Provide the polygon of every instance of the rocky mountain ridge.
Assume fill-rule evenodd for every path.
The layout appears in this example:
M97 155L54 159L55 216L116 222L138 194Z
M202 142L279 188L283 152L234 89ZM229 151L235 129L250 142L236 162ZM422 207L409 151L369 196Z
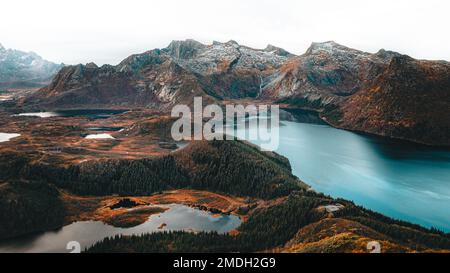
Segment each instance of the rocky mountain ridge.
M24 52L19 50L7 49L0 44L0 87L8 87L12 88L23 87L34 87L46 85L63 65L50 62L45 60L34 52Z
M105 65L101 67L91 64L66 67L60 71L51 84L25 100L22 105L43 108L87 108L91 107L114 108L148 107L165 111L178 103L191 104L194 96L203 96L207 101L220 103L225 100L251 99L283 104L289 107L316 110L324 120L337 127L410 140L435 145L450 145L448 131L450 124L448 118L444 117L450 107L450 64L444 61L422 61L391 51L381 50L373 54L346 47L331 41L320 43L313 43L303 55L297 56L269 44L265 49L253 49L231 41L206 45L194 40L172 41L168 47L130 56L116 66Z

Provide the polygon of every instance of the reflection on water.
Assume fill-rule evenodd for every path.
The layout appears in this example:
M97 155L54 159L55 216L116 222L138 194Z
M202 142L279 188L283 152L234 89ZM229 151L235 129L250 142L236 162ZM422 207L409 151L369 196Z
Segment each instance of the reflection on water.
M51 117L55 117L60 116L55 112L32 112L28 113L21 113L14 116L18 116L33 117L47 118Z
M108 118L114 115L123 113L128 110L121 110L99 109L82 109L80 110L64 110L48 112L39 112L21 113L15 116L41 117L39 118L62 117L85 117L93 119L103 119Z
M450 232L450 150L433 148L415 144L358 134L347 131L336 129L326 125L299 123L284 121L280 129L280 145L277 152L285 156L289 159L293 169L293 173L316 190L330 195L334 197L340 197L351 200L360 205L398 219L409 221L429 227L433 226L446 231Z
M98 132L119 132L123 130L125 128L121 127L89 127L91 128L87 128L87 130Z
M11 133L0 133L0 142L4 142L8 141L13 138L21 136L19 135L21 134Z
M91 134L86 136L85 139L116 139L109 134L107 133L102 133L100 134Z
M0 253L9 252L69 252L66 248L67 243L71 241L76 241L80 243L82 250L105 238L117 235L139 235L152 232L181 230L190 231L215 231L219 233L225 233L236 228L240 225L241 221L238 216L230 215L214 215L208 212L182 205L173 204L160 207L169 207L169 210L162 213L150 216L148 221L138 226L130 228L117 228L98 221L92 221L76 222L66 226L59 230L46 232L41 234L30 237L11 240L0 244ZM158 229L164 224L168 225L162 229Z

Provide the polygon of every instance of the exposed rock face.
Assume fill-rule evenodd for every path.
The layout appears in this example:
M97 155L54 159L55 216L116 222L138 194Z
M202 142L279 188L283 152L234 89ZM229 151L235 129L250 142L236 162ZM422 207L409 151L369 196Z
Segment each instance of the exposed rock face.
M337 115L330 115L339 118L334 120L330 117L330 122L339 127L381 135L412 140L423 143L450 146L450 62L418 61L406 56L397 56L392 59L387 69L374 81L364 89L340 104Z
M184 69L176 63L167 55L158 50L154 50L129 57L116 66L106 65L99 67L93 64L70 66L65 67L56 75L51 84L25 100L25 104L31 104L46 108L107 107L150 107L163 109L177 103L189 103L196 94L206 96L196 77L190 72Z
M292 55L281 49L270 46L264 50L253 49L240 45L234 41L223 43L216 42L211 45L205 45L193 40L185 41L173 41L167 48L153 50L140 54L133 55L125 59L117 66L106 65L99 67L92 63L85 65L68 66L61 70L50 85L25 101L25 105L33 105L42 108L70 108L91 106L114 107L151 107L161 109L167 109L177 103L184 103L189 104L194 96L202 96L208 100L212 101L216 99L233 98L256 97L262 89L264 78L277 69Z
M217 98L232 98L257 97L262 90L264 84L265 78L271 74L289 59L292 55L284 50L270 46L263 50L259 50L239 45L236 41L231 41L224 43L215 42L211 45L206 45L190 40L185 41L175 41L170 44L169 47L162 50L173 57L178 64L190 71L196 74L203 85L206 92Z
M168 47L165 50L167 53L177 59L187 59L192 58L198 55L198 53L206 48L207 47L203 44L194 40L188 39L190 40L180 41L172 41Z
M324 43L313 43L305 54L292 59L281 67L274 76L272 75L273 80L265 87L264 92L261 96L285 101L303 107L319 108L330 104L339 102L344 98L358 92L369 82L373 81L386 68L391 57L398 54L390 52L382 51L376 54L372 54L348 48L333 42L326 42Z
M302 108L314 109L320 112L323 119L337 127L380 135L410 140L427 144L450 146L450 118L448 114L450 107L450 63L443 61L421 61L393 52L381 50L375 54L371 54L348 48L332 42L320 43L313 43L306 53L285 63L274 75L272 80L264 89L262 96Z
M449 62L418 61L398 53L382 50L373 54L349 48L333 42L313 43L304 55L296 56L282 49L270 45L261 50L240 45L234 41L223 43L215 42L209 46L193 40L173 41L167 48L153 50L128 57L117 66L106 65L101 67L91 64L66 67L60 71L51 84L26 100L25 104L41 108L108 107L151 107L156 109L167 110L177 103L191 104L193 96L202 96L209 102L231 99L249 98L288 104L292 107L314 110L320 112L323 119L334 126L398 138L402 138L430 144L449 145L449 120L447 115L450 103Z
M211 45L206 45L190 40L185 41L174 41L167 48L162 50L174 58L182 66L197 74L206 75L229 72L230 70L251 69L257 69L261 71L273 68L278 68L287 60L286 53L282 55L278 54L276 49L269 47L269 49L261 50L254 49L239 45L236 41L231 41L224 43L215 42Z
M63 66L44 60L43 58L32 52L27 53L22 51L4 48L0 43L0 87L10 88L27 87L31 87L42 86L48 83L51 79L58 71Z

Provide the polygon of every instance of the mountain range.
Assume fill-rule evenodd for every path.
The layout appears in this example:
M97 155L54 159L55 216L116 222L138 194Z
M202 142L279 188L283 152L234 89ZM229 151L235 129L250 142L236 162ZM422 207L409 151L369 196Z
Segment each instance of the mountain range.
M349 48L331 41L322 43L313 43L303 55L297 56L277 47L270 45L263 49L255 49L241 45L234 41L223 43L218 42L208 45L192 40L172 41L168 47L130 56L115 66L109 65L98 66L93 63L63 67L49 85L20 102L22 106L41 109L80 108L122 108L145 107L166 111L178 103L191 104L194 96L201 96L208 102L220 103L226 100L248 99L280 104L288 108L298 108L316 111L324 121L336 127L378 135L410 140L431 145L450 146L450 117L446 114L450 108L450 62L418 60L392 51L381 50L373 54Z
M60 70L63 65L61 64L56 64L43 59L42 57L33 52L24 52L19 50L7 49L0 44L0 87L7 88L41 87L48 84L56 73Z
M369 243L378 242L382 252L449 252L450 234L391 218L341 198L334 198L318 192L295 175L289 159L274 152L266 152L245 141L208 141L174 142L170 132L176 119L168 115L173 105L192 104L194 96L202 96L205 103L246 103L279 104L288 120L295 120L299 113L306 113L304 119L316 123L322 120L334 127L435 145L449 146L449 108L450 66L449 62L417 60L405 55L384 50L372 54L349 48L333 42L313 43L304 54L298 56L271 45L263 49L254 49L232 41L207 45L191 40L172 42L168 47L130 56L115 66L90 64L56 67L51 82L40 89L6 90L7 98L0 102L0 133L5 131L0 148L0 252L12 250L2 240L20 244L27 251L47 251L48 244L40 242L39 233L85 223L97 222L121 229L138 227L166 210L155 205L181 205L211 213L219 220L226 216L239 217L240 225L227 233L209 232L174 231L172 224L183 222L181 218L167 219L157 229L164 231L141 235L109 237L104 231L75 228L74 234L80 230L89 235L100 235L98 240L94 238L87 252L218 252L222 253L265 252L342 252L367 253ZM314 153L337 157L333 164L355 176L365 192L373 179L378 183L405 182L392 177L392 170L408 160L427 165L437 163L442 155L427 153L423 156L394 158L398 147L390 142L372 150L390 155L387 161L378 161L374 154L353 164L351 157L342 162L342 153L332 154L327 145L324 149L294 150L294 156L304 152L312 159L302 160L302 164L318 164L322 173L324 165ZM8 79L40 83L46 77L20 76L26 57L8 57L10 65L0 64L1 72L15 67L18 72ZM326 133L325 141L338 145L348 140ZM40 118L29 112L71 109ZM446 176L434 176L422 181L431 188L432 198L441 195L428 182ZM378 179L369 178L357 165L374 173L384 169ZM415 195L407 196L429 211L433 208ZM66 251L67 236L51 241L63 243L61 251ZM339 177L330 172L328 180L344 181L348 176ZM37 240L23 243L23 237L35 233ZM360 144L347 146L346 152L357 152ZM302 138L300 130L292 130L292 138ZM418 146L401 152L415 152ZM389 187L384 193L398 191ZM7 49L9 55L20 52ZM107 108L122 111L103 111Z

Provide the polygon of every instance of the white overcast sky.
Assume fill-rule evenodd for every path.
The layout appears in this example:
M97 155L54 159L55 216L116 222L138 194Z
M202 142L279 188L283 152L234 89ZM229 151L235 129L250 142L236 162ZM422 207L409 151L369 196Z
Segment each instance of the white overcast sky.
M106 63L115 64L131 54L167 46L171 40L191 38L204 42L235 40L241 44L257 48L263 48L270 43L284 48L296 54L302 54L313 41L318 42L333 40L347 46L375 53L381 48L389 49L423 59L439 59L450 60L450 1L444 0L223 0L119 0L0 0L0 41L5 47L35 52L49 60L69 64L94 62L100 65Z

